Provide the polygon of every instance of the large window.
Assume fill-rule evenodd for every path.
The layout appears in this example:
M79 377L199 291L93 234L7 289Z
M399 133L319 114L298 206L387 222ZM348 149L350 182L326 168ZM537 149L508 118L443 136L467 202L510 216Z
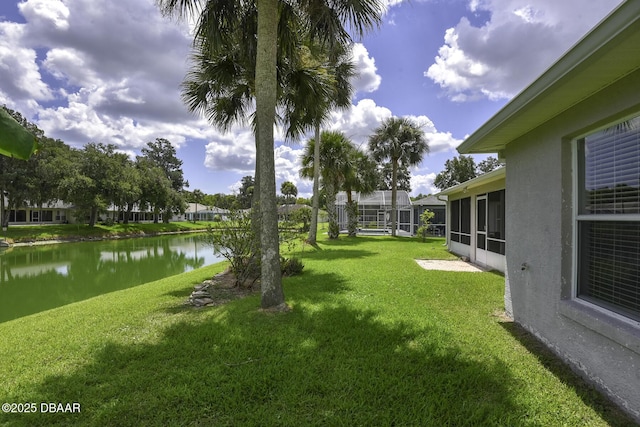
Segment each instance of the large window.
M589 135L578 141L578 203L577 226L578 250L578 297L589 301L636 320L640 320L640 116Z
M470 245L471 239L471 200L468 196L467 198L452 201L450 205L451 207L451 230L450 237L452 241L458 242L466 245Z

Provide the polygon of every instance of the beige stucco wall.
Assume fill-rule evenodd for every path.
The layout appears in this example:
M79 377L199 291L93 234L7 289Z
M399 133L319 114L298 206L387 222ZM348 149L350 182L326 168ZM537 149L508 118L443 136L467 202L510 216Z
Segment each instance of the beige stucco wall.
M574 269L573 156L572 139L635 112L640 114L640 71L618 82L596 96L582 102L563 114L508 145L504 153L507 165L506 192L507 213L506 218L508 287L514 319L536 335L575 369L603 390L640 421L640 323L618 316L574 298Z

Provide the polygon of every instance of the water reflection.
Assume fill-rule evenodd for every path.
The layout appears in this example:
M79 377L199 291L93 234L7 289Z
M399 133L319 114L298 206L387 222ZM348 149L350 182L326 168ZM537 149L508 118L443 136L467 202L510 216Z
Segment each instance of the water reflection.
M0 322L6 321L117 290L123 289L184 272L220 261L211 248L203 244L201 235L181 235L94 242L69 243L53 245L10 248L0 252Z

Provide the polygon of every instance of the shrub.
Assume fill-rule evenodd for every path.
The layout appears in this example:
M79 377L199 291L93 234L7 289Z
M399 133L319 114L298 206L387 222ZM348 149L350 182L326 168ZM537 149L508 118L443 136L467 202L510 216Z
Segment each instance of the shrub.
M296 275L301 274L304 267L304 265L301 260L295 257L287 258L281 256L281 270L283 276L292 276Z
M430 227L430 223L431 219L435 216L435 213L427 209L420 216L420 221L422 225L417 229L417 235L421 237L422 241L425 242Z
M260 270L260 260L255 239L255 235L252 229L251 222L250 213L232 210L229 214L228 221L223 222L221 226L214 228L208 226L205 241L207 244L213 247L215 253L220 255L229 261L231 271L235 276L236 282L236 286L244 285L249 279L251 285L259 278Z
M302 223L301 232L308 232L310 227L309 223L311 219L312 212L311 208L306 207L302 207L292 212L290 215L291 220L297 223Z

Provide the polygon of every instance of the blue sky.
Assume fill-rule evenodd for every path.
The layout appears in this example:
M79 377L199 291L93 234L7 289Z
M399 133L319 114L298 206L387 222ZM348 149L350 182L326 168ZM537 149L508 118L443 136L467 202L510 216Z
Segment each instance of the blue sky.
M241 123L224 135L202 119L189 113L181 102L179 86L187 70L190 41L188 24L162 18L152 0L27 0L19 2L4 0L0 3L0 103L20 112L50 135L78 148L89 142L113 143L130 155L138 154L145 143L159 137L169 139L177 148L190 189L199 189L209 194L234 192L243 176L253 174L255 155L251 131ZM353 82L357 90L350 109L334 112L324 128L342 131L357 144L366 144L368 135L388 116L410 116L423 126L431 152L412 172L413 194L434 192L433 180L446 160L456 155L455 147L537 77L622 1L618 0L415 0L411 1L387 0L383 25L354 44L353 56L360 74ZM299 159L305 140L285 145L279 136L275 146L277 185L288 179L297 185L301 196L310 196L311 182L298 177Z

